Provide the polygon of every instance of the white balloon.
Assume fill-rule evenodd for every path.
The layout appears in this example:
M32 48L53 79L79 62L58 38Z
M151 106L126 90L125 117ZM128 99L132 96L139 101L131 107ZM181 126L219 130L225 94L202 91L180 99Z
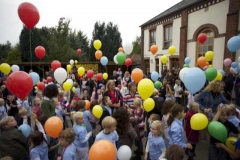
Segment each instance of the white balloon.
M57 82L61 84L62 83L66 80L67 76L67 73L65 69L63 68L57 68L54 72L54 78L55 78Z
M127 44L126 42L123 46L124 53L127 55L131 54L132 50L133 52L133 47L132 43L127 42Z
M184 82L184 77L185 73L190 69L188 68L182 68L179 73L179 76L182 82Z
M70 82L73 86L73 80L71 79L67 79L66 83L67 82Z
M124 145L120 147L117 152L117 156L119 160L130 160L132 155L132 151L129 146L125 145Z
M116 58L116 54L114 57L114 61L117 65L118 63L118 62Z
M70 64L73 65L74 64L74 60L70 60Z
M14 73L14 71L19 71L20 69L18 65L13 65L12 64L11 69Z

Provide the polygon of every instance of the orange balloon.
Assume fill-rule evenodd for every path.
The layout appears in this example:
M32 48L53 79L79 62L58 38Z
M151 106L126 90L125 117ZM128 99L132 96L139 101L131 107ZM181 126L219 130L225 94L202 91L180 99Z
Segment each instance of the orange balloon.
M131 75L134 81L134 82L139 83L141 79L142 81L143 78L143 71L141 69L137 68L136 68L132 71Z
M206 66L209 66L209 62L206 62Z
M115 160L117 155L117 152L115 146L110 141L106 140L100 140L96 142L95 142L90 149L89 154L89 160Z
M150 48L151 53L154 54L158 51L158 46L156 45L152 45Z
M100 60L102 56L102 52L99 50L98 49L95 53L95 56L97 60Z
M118 50L118 52L123 52L123 48L121 46Z
M203 67L205 66L207 61L205 57L202 56L198 58L197 62L198 66Z
M87 100L85 100L85 104L86 102L85 106L85 110L88 110L90 107L90 102Z
M63 124L62 120L58 117L57 116L53 116L53 117L48 118L44 126L46 132L50 137L57 138L59 136L63 129Z

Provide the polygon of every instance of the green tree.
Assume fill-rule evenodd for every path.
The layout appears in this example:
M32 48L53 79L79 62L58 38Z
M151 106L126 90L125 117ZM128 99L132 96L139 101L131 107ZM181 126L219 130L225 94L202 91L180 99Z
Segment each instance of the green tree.
M11 44L8 40L5 44L0 44L0 63L4 62L7 57L8 53L11 49Z
M136 36L135 40L132 42L133 48L133 50L131 54L141 54L141 36Z
M14 48L8 52L8 55L6 59L6 62L21 62L21 56L19 50L18 51L17 47Z

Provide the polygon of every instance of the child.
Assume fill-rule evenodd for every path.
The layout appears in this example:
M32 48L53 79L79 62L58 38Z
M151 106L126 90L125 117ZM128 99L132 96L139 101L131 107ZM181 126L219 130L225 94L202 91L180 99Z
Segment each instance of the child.
M29 96L25 97L22 104L22 108L25 108L27 111L28 112L27 117L28 123L30 127L31 125L31 117L30 119L32 112L28 101L28 97Z
M165 143L163 137L163 127L164 129L162 122L158 120L155 121L154 120L151 126L151 131L148 136L147 147L146 145L145 160L149 159L148 158L148 153L149 151L149 156L150 160L158 160L164 157L165 157L166 148Z
M102 102L103 95L101 89L98 89L97 92L97 98L96 99L98 100L98 104L101 104Z
M174 95L176 102L176 103L181 104L181 102L182 94L183 90L181 86L181 81L179 80L175 80L174 91Z
M35 95L37 96L35 97L40 99L40 103L41 103L43 99L42 94L43 93L39 92Z
M192 149L192 145L190 143L186 143L185 135L183 127L183 123L182 121L184 118L185 117L184 108L182 105L176 104L172 107L171 113L167 121L169 128L169 132L168 132L170 139L169 144L176 144L180 146L185 149L187 148Z
M23 124L28 124L28 111L24 108L20 108L18 114L19 117L18 126L21 126Z
M15 99L15 96L13 95L9 95L6 103L8 103L6 104L10 107L9 116L13 116L16 120L17 118L18 110L17 103Z
M103 113L99 121L100 126L101 124L103 119L108 116L112 116L112 111L110 107L112 103L109 97L108 96L104 96L102 100L102 103ZM103 129L102 126L101 129Z
M169 89L166 93L166 94L165 98L166 97L165 101L170 100L174 100L172 101L176 100L174 98L173 92L170 90Z
M234 104L228 104L230 105L226 105L226 107L228 111L229 114L228 121L232 122L237 129L240 123L240 120L237 118L236 113L236 108Z
M82 100L89 100L90 102L90 96L89 98L88 90L86 89L82 91L84 92L83 93Z
M193 148L190 150L191 149L186 149L186 153L188 156L188 160L193 160L193 156L195 156L195 152L196 144L198 141L199 135L199 131L195 130L192 130L191 127L190 123L191 117L195 114L199 112L199 104L195 102L191 102L193 103L190 103L188 112L187 113L185 118L186 120L185 131L186 129L186 137L188 142L191 143L191 144Z
M7 116L7 108L4 104L4 99L0 98L0 121Z
M183 160L184 158L184 152L183 148L178 145L172 144L171 146L170 144L166 151L166 160Z
M27 159L28 155L28 147L27 140L21 131L14 127L18 126L17 125L17 123L13 116L7 116L0 121L0 126L3 130L3 131L0 137L0 147L1 155L2 157L7 156L9 156L16 160L19 159Z
M57 98L54 98L55 106L55 112L57 117L59 117L63 122L62 109L62 108Z
M88 142L89 138L92 134L92 132L87 133L86 127L84 125L84 117L83 112L76 112L73 116L73 117L74 122L73 129L76 135L76 137L73 143L75 146L77 151L76 154L75 158L81 160L88 160L88 146L89 148Z
M38 120L42 115L42 111L40 105L41 105L41 101L40 98L38 98L36 97L33 102L33 106L34 105L32 109L32 112L37 115Z
M60 145L64 146L64 147L61 157L58 157L57 160L76 160L76 148L73 143L75 139L76 134L75 133L73 129L72 128L68 128L64 130L63 130L59 138Z
M146 129L145 136L147 137L150 132L150 128L152 124L152 122L156 120L160 120L160 116L157 114L153 114L155 113L151 114L146 123L147 123L146 127L144 128Z

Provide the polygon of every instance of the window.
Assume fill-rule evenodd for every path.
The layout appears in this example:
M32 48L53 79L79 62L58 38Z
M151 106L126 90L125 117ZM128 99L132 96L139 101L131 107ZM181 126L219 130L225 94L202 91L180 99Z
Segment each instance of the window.
M201 33L205 33L207 35L207 39L204 44L202 44L197 41L197 49L196 53L197 55L196 57L196 61L199 57L204 56L206 55L204 54L208 51L213 51L214 43L214 33L210 30L206 30ZM212 64L212 61L209 61L209 64Z
M159 73L159 58L155 58L156 66L156 67L155 71Z
M156 29L152 30L150 30L150 35L149 33L150 37L150 43L149 46L150 44L149 48L153 45L157 44L156 43Z
M172 44L172 24L170 25L166 25L164 28L164 46L163 44L164 48L167 48L165 49L169 48Z

